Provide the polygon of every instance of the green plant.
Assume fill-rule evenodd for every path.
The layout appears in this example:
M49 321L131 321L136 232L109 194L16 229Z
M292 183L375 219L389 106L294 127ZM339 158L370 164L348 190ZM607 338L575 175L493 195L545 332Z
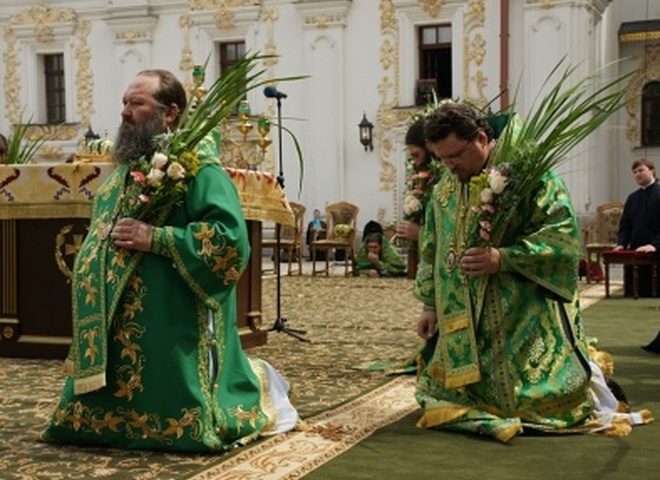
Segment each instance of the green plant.
M32 124L31 122L32 118L25 124L20 115L19 122L13 126L13 131L8 142L8 147L6 155L6 164L28 164L34 155L48 139L48 135L40 135L37 139L31 140L26 138L27 133Z

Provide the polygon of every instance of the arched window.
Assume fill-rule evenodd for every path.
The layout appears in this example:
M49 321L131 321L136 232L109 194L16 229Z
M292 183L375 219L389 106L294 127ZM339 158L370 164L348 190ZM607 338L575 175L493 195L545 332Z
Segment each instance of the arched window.
M660 146L660 81L651 81L644 85L642 92L642 133L641 137L643 146Z

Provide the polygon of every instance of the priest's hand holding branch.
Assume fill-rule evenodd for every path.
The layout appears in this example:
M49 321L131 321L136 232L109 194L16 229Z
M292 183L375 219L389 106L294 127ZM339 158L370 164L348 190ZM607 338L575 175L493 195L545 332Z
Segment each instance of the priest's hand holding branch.
M500 253L498 249L491 247L475 247L467 250L462 258L461 263L462 272L466 275L471 276L487 275L497 273L501 267L501 262Z
M132 249L148 253L151 249L151 242L153 226L144 222L130 218L123 218L118 220L110 235L113 239L116 246L121 248Z

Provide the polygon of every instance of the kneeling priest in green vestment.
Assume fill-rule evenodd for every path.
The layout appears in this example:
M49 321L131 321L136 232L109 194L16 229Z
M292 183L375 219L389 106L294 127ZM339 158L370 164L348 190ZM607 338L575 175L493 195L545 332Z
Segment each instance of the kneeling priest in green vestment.
M524 158L515 156L514 128L521 123L512 121L500 147L508 149L501 163L495 161L496 146L488 123L471 106L449 102L440 106L427 120L424 131L429 146L448 168L434 188L420 239L420 259L414 292L424 305L417 327L418 334L428 341L420 359L417 398L424 411L418 425L489 435L506 442L526 429L549 432L624 432L616 426L650 422L650 413L620 414L619 404L605 385L600 369L589 359L578 303L577 277L580 252L578 225L567 189L561 179L548 168L528 185L517 184L524 172Z
M121 125L115 148L116 169L96 193L93 201L90 229L75 262L72 290L73 310L73 341L65 366L69 376L49 426L42 434L43 441L128 448L196 452L224 450L247 442L263 434L283 432L296 426L299 416L288 400L289 385L268 363L247 357L241 348L236 321L236 285L250 254L246 225L234 185L219 163L216 144L208 134L192 144L184 142L192 131L175 130L186 105L186 94L181 84L169 71L151 70L141 72L124 93Z

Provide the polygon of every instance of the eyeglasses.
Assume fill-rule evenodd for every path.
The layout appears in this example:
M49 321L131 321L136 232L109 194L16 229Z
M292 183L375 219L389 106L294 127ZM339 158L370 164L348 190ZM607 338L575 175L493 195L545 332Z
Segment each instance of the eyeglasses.
M449 162L453 163L457 162L460 158L467 150L472 142L471 140L467 140L461 149L457 152L452 155L440 157L443 162Z

